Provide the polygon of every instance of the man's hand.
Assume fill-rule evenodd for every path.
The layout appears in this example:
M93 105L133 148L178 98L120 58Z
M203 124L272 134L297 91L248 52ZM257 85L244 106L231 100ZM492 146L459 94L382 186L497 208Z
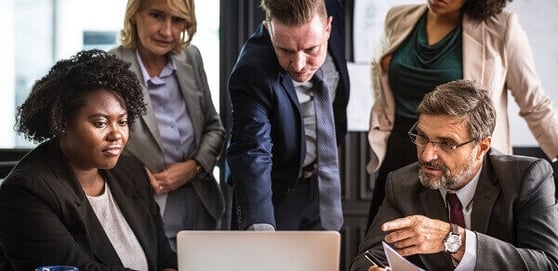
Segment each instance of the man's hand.
M427 217L419 215L415 215L389 221L383 224L381 228L384 232L391 232L385 236L385 241L393 245L399 254L406 256L417 254L431 254L445 251L444 245L444 241L451 229L450 224L443 221L431 219Z

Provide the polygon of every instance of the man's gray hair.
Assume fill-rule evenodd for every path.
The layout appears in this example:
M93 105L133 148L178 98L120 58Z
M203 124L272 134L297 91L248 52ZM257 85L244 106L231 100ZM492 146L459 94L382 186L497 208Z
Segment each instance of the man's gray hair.
M417 109L418 114L439 115L448 115L454 117L461 118L468 123L470 133L473 139L482 139L491 136L494 130L496 122L496 113L492 103L488 95L488 91L477 86L473 81L467 80L457 80L437 86L433 91L425 95Z

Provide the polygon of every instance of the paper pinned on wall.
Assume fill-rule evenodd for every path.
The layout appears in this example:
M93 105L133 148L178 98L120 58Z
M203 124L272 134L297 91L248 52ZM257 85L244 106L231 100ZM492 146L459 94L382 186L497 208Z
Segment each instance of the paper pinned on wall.
M348 63L348 68L351 85L349 103L347 109L348 127L348 131L355 132L363 132L368 131L369 125L369 118L370 112L373 102L371 75L370 71L371 67L370 64L352 63Z

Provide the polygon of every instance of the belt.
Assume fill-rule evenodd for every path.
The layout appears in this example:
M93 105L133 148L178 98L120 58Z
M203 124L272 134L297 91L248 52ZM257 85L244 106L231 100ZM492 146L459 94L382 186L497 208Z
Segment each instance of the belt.
M311 178L316 172L317 168L317 164L318 163L314 162L303 167L302 172L302 178L307 179Z

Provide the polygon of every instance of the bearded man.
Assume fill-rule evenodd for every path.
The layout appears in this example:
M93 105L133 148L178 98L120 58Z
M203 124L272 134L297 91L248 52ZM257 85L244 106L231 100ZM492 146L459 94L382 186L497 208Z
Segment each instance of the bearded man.
M496 124L496 114L485 89L478 88L472 81L460 80L441 85L424 97L417 110L419 116L418 121L408 132L411 140L417 146L418 162L390 173L387 179L385 199L366 236L360 247L360 254L352 261L351 270L385 270L379 267L387 264L382 245L383 240L408 260L427 270L556 270L558 266L558 211L555 196L555 185L551 166L546 160L502 154L491 147L492 135Z

